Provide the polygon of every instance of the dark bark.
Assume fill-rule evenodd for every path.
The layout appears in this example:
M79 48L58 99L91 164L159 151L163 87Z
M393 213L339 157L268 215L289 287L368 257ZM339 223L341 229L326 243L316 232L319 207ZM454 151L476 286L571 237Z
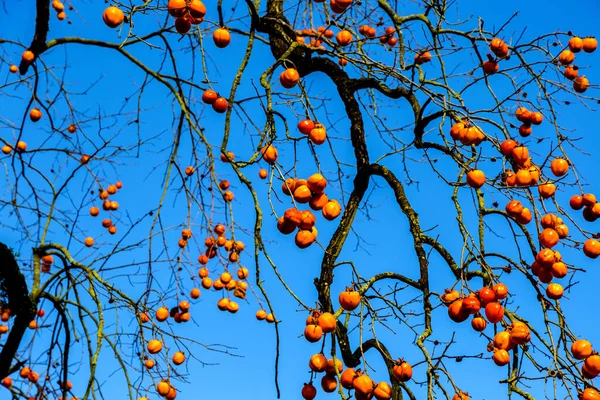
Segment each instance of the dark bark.
M40 54L47 49L46 40L49 29L50 11L50 0L36 0L36 20L34 37L30 46L29 50L33 52L36 58ZM30 63L22 61L19 68L20 75L27 73Z
M288 50L290 46L296 39L296 33L292 26L283 14L283 1L270 1L268 5L268 11L266 15L260 18L257 31L268 34L271 52L276 60L280 59L283 54ZM307 75L306 66L310 63L311 57L311 51L305 48L299 47L287 57L287 60L293 63L301 76Z
M0 298L6 301L6 305L10 310L14 320L6 341L0 355L0 379L2 379L11 373L11 364L14 358L24 334L30 322L35 318L36 310L36 306L30 297L25 278L21 272L14 256L10 249L4 244L0 242Z

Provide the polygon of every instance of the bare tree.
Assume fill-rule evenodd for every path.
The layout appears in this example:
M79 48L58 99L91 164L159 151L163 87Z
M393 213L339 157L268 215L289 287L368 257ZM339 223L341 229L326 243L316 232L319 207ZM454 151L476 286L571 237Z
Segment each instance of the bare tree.
M462 360L505 366L493 380L502 380L508 397L598 399L592 379L600 374L600 356L572 329L560 303L565 292L575 293L585 270L569 261L578 251L593 259L600 255L600 244L590 224L600 217L600 202L585 188L573 158L585 155L575 135L558 118L566 107L586 114L598 100L578 64L598 47L595 38L558 30L533 37L527 32L510 33L517 14L491 30L484 17L468 17L455 1L419 1L408 5L398 1L259 2L204 4L197 0L146 1L140 4L116 3L101 10L94 6L37 0L35 20L26 21L33 37L28 44L11 37L0 37L2 65L11 67L0 93L12 115L0 118L3 178L0 202L7 245L0 243L0 297L2 309L0 376L14 398L104 398L100 369L117 370L130 399L160 396L173 400L187 379L187 363L206 363L196 349L237 355L229 343L209 345L179 328L203 312L193 301L210 290L219 310L235 314L240 307L257 308L256 319L273 324L276 351L274 383L279 396L280 350L295 339L280 335L279 324L294 311L278 307L269 294L285 292L306 312L305 339L321 345L311 357L302 396L312 400L318 391L335 392L343 399L468 399L468 390L454 378ZM311 297L297 294L298 285L278 259L277 244L293 233L298 258L310 247L322 257ZM403 217L401 225L389 228L404 240L389 239L389 266L359 265L380 232L367 230L380 210ZM104 57L108 76L125 70L119 81L83 72L88 58ZM94 27L87 36L51 34L54 26L76 27L86 23ZM455 342L469 330L477 331L480 339L466 350ZM440 335L435 326L448 318L457 323L472 321ZM76 372L88 376L86 388L73 388L68 377ZM119 180L127 168L136 168L139 183ZM236 45L237 59L221 58L220 50ZM388 369L384 381L375 380L377 363ZM418 350L419 358L410 359L404 355L407 344ZM17 14L14 4L4 4L5 19ZM436 200L418 191L435 185ZM439 292L437 278L447 276L446 292ZM378 204L382 192L394 200ZM265 273L278 281L265 286ZM318 235L321 225L332 234Z

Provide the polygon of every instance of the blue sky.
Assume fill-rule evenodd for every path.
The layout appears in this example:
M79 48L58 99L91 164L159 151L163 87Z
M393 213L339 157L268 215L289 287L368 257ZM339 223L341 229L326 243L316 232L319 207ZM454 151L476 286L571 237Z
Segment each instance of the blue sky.
M12 143L20 136L33 149L45 149L26 158L55 182L63 182L78 166L79 153L93 153L104 139L112 144L97 154L103 161L92 161L87 169L78 169L57 206L67 219L76 220L72 239L59 224L52 224L48 240L65 244L78 260L88 264L136 299L146 289L148 250L152 249L152 290L148 306L173 305L187 296L198 267L196 260L206 234L202 211L179 190L183 181L172 172L158 227L151 245L146 241L153 218L146 215L158 205L164 186L165 173L179 116L177 105L165 88L153 81L144 87L138 124L137 97L145 75L112 50L74 44L57 47L42 56L38 99L53 99L58 89L55 78L64 74L70 102L82 131L71 137L51 129L46 118L34 125L27 118L32 78L16 86L7 66L18 61L23 48L15 45L2 46L0 70L0 137ZM172 326L174 334L208 345L225 344L232 356L193 345L195 359L175 369L189 382L175 384L182 399L201 397L233 399L242 395L255 399L274 399L275 332L272 326L254 319L258 301L251 294L235 316L216 310L220 294L203 290L200 300L193 302L191 323ZM381 187L368 195L368 206L357 216L354 228L338 260L351 260L364 277L390 270L417 277L418 269L406 220L394 202L393 193L377 179L373 181ZM502 35L508 41L522 35L521 44L548 32L571 30L581 36L598 35L599 4L591 0L579 2L575 8L553 0L540 5L513 1L499 3L460 1L459 10L448 14L455 22L458 14L468 28L473 28L479 15L490 30L503 24L515 11L520 11ZM258 169L269 167L262 162L243 169L255 187L264 213L263 239L281 277L305 304L314 304L317 295L312 281L318 275L324 249L316 245L304 250L296 249L292 236L283 237L276 231L270 203L279 216L290 206L288 198L268 196L268 182L257 179ZM261 278L280 321L279 385L282 399L297 399L303 382L309 381L308 358L321 348L301 337L307 312L284 290L264 256L260 257ZM450 196L452 190L434 173L421 152L412 149L405 153L408 172L417 183L406 185L407 194L419 215L422 228L431 230L456 258L462 249ZM227 97L246 45L246 38L235 34L228 49L216 49L210 36L216 20L216 1L207 1L208 14L202 26L204 53L188 51L189 39L168 33L168 43L177 53L177 71L204 89L203 60L213 89ZM555 95L573 104L556 108L558 120L585 153L566 147L583 181L593 191L600 182L595 173L599 142L594 131L596 113L568 94ZM349 126L333 85L322 75L314 75L303 81L318 111L339 162L354 163L348 136ZM595 289L595 264L579 252L563 248L569 262L589 272L575 275L576 286L561 304L573 332L595 343L600 341L585 309L589 296ZM506 377L506 370L495 366L485 355L486 360L445 361L458 386L477 399L505 398L505 387L497 382ZM127 32L107 29L100 18L104 3L77 5L77 13L70 11L71 25L52 19L49 39L70 36L119 43ZM265 118L259 101L251 100L234 109L228 148L240 159L247 159L254 153ZM228 165L216 161L215 173L231 182L236 198L232 205L237 237L248 244L241 262L255 272L250 236L255 216L248 208L251 198ZM365 325L365 338L375 333L398 356L416 365L421 359L412 329L380 310L384 324ZM442 306L434 312L434 339L446 343L456 331L452 355L485 353L487 341L468 326L450 323ZM96 178L103 186L121 179L125 187L115 196L121 210L113 215L120 233L110 237L85 210L99 201L87 191L98 188ZM305 178L319 169L305 140L296 147L278 141L281 170ZM27 261L29 250L40 238L35 215L24 211L24 220L30 225L28 236L11 214L0 231L0 240L15 247ZM47 199L47 183L10 157L1 157L4 174L0 181L1 196L9 196L16 173L24 199L31 198L31 189L21 183L27 175L40 196ZM520 273L502 277L512 294L510 308L539 323L540 316L533 289ZM339 180L331 148L326 144L315 149L322 172L330 181L327 193L342 202L351 188L353 168L343 167L344 176ZM0 26L0 37L27 44L32 36L33 8L9 3L7 20ZM251 98L262 92L258 77L274 62L265 44L257 44L243 79L238 98ZM213 151L219 152L225 117L200 104L200 89L190 95ZM300 137L294 127L303 114L296 88L285 95L276 82L280 67L272 79L276 92L274 107L287 118L291 136ZM106 397L124 398L120 368L104 347L98 377ZM408 127L413 117L405 102L377 98L377 116L390 128ZM154 50L140 43L126 49L150 68L172 73L172 66L163 60L165 43L153 38ZM515 256L516 250L505 221L497 215L487 221L495 231L486 233L488 248ZM149 377L134 370L141 367L134 348L125 339L120 349L134 368L130 371L141 396L156 398ZM544 160L556 131L546 120L526 142L539 161ZM104 297L108 332L136 332L127 309L114 312ZM431 254L431 289L439 293L455 281L440 257ZM185 128L175 162L183 169L194 161L194 149L203 158L203 151ZM367 140L372 161L391 151L365 113ZM134 32L141 36L162 26L166 13L136 14ZM65 97L59 97L50 110L55 126L63 132L72 120ZM593 84L599 78L597 53L578 56L577 62ZM467 52L447 55L446 64L460 70L470 70L477 59ZM465 224L475 227L471 189L461 188L459 197L465 208ZM464 93L468 102L482 106L491 102L488 91L477 86ZM348 265L337 268L332 293L339 293L352 279ZM182 227L191 223L195 234L188 249L180 254L176 244ZM72 370L73 394L82 397L86 379L86 367ZM407 183L401 152L381 160ZM371 377L387 380L381 359L367 352ZM424 364L414 367L414 380L408 384L418 397L423 395ZM319 242L325 246L337 226L318 217ZM432 153L444 178L456 179L457 166ZM574 182L571 174L560 188L556 199L564 208L575 189L567 186ZM45 335L38 333L31 355L41 366ZM423 47L427 43L418 24L414 23L410 47ZM199 188L197 175L186 181L196 198L211 196L205 187ZM485 186L486 206L507 201L498 191ZM510 90L504 76L490 76L490 85L500 94ZM219 204L212 211L213 222L230 223L230 216ZM484 162L479 165L490 178L501 172L500 163ZM440 62L436 58L423 68L428 77L437 77ZM92 250L80 246L84 236L95 236L98 245ZM532 381L530 391L536 398L544 396L542 382ZM374 55L391 62L390 53L372 43ZM417 294L407 289L399 292L398 302L409 302ZM488 142L481 146L484 156L500 155ZM578 212L573 219L593 232L593 224L585 223ZM86 357L75 344L74 365ZM410 130L394 132L401 140L410 141ZM410 303L403 312L419 312L420 303ZM170 355L180 348L171 340L165 341ZM118 246L133 246L104 260ZM285 137L283 123L277 121L278 139ZM399 12L413 12L414 5L399 6ZM526 87L530 99L539 95L534 87ZM357 329L350 334L354 347L359 341ZM247 19L229 24L243 30ZM209 265L215 278L223 266ZM165 373L168 363L159 359L159 370ZM118 146L131 148L113 157ZM501 68L516 65L514 60L501 63ZM369 104L371 97L365 91L362 104ZM348 67L350 76L359 76L356 68ZM460 88L470 78L455 79ZM48 313L47 322L51 324L57 313ZM75 213L80 204L85 208L79 218ZM72 157L56 149L74 150ZM241 3L234 16L244 15ZM556 72L550 71L547 76L560 80ZM138 138L144 142L138 154ZM305 28L299 18L296 28ZM569 37L561 35L563 46ZM225 8L226 20L232 12ZM292 110L286 102L295 102Z

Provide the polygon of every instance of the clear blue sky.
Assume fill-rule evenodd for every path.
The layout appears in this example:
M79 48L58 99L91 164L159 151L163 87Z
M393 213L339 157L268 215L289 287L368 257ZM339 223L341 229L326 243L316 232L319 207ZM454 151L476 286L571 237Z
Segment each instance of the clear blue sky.
M42 78L37 96L43 100L53 99L57 91L55 78L63 75L82 131L72 138L50 130L47 117L35 125L26 119L21 137L33 148L50 149L33 157L31 162L59 183L77 166L78 156L66 162L65 155L52 149L67 148L91 154L102 138L112 138L114 145L133 146L139 136L146 141L139 156L135 149L108 162L91 162L90 169L104 184L121 179L125 185L115 198L122 208L117 214L119 233L112 238L83 210L69 248L82 263L110 253L113 246L136 243L148 235L151 220L147 218L119 243L128 226L158 205L179 111L172 97L155 81L145 86L138 132L135 120L136 101L124 101L137 96L145 76L123 57L110 50L80 45L63 45L43 55L38 67ZM210 365L203 366L195 360L176 368L190 383L175 383L181 399L209 398L222 399L274 399L274 326L254 320L258 304L251 294L235 316L217 311L216 304L221 294L203 290L201 298L192 305L193 322L174 326L174 334L190 337L205 345L222 344L234 347L235 357L193 346L195 358ZM359 213L354 226L361 243L351 234L338 261L352 260L364 277L390 269L416 278L418 270L406 219L395 205L392 192L387 188L374 191L368 198L368 213ZM580 36L600 35L597 23L600 5L592 0L581 1L572 6L553 0L538 4L514 1L482 2L460 1L459 14L471 29L480 15L488 29L502 25L514 12L520 11L502 37L525 42L544 33L571 30ZM158 254L164 248L161 234L155 237L153 258L177 258L177 240L182 226L192 220L195 242L182 255L181 296L171 274L174 263L155 263L151 304L160 304L159 292L169 307L187 296L198 267L196 260L206 232L194 225L202 223L202 213L194 206L188 219L185 196L176 190L182 183L173 176L162 216L167 253ZM279 380L283 400L298 399L303 382L309 379L307 359L321 348L301 338L307 313L285 292L264 257L260 259L263 278L278 319L281 338ZM258 169L268 167L263 163L245 168L257 191L265 214L263 237L270 244L268 251L282 277L307 305L317 301L313 280L318 275L323 251L318 245L299 251L290 237L278 235L267 195L267 183L257 178ZM432 170L418 151L406 153L411 177L420 183L406 186L408 196L419 215L423 229L435 228L436 235L457 258L461 250L449 189ZM558 109L558 118L588 155L567 148L585 182L594 191L600 183L595 173L599 153L595 127L597 114L566 94L557 95L575 104ZM17 77L8 73L8 65L18 62L23 48L5 44L0 51L0 137L13 143L19 135L17 128L28 111L31 79L21 85L10 85ZM561 304L575 333L600 344L600 335L586 312L586 300L596 289L597 266L577 251L564 249L570 263L590 271L573 279L579 283ZM497 382L506 377L506 371L487 360L466 360L456 365L447 364L459 387L469 392L473 399L505 399L505 388ZM348 124L333 86L321 75L310 76L305 82L310 94L326 102L327 112L320 110L338 157L344 162L354 162L348 139ZM227 97L244 50L247 38L233 34L232 43L227 49L216 49L208 31L203 31L207 70L213 88ZM117 31L105 28L100 16L105 4L77 4L77 13L70 12L71 26L52 18L49 39L70 36L118 42ZM110 271L110 267L147 261L148 247L113 256L105 265L97 260L93 268L109 269L102 274L136 298L145 284L145 265ZM217 162L216 171L221 179L230 179L236 197L233 209L237 232L248 246L241 260L253 273L255 269L248 232L253 227L253 214L247 210L251 199L229 166ZM487 342L466 323L460 326L449 322L442 307L434 313L434 339L446 342L457 331L452 355L484 353ZM386 315L393 332L376 323L373 329L394 355L415 363L421 360L411 329ZM0 24L0 37L28 44L33 34L34 7L10 2ZM531 318L540 318L534 292L522 276L514 273L504 279L514 296L510 307ZM253 125L240 122L240 107L232 119L230 147L238 159L248 159L256 147L258 135ZM265 44L257 44L239 92L239 98L253 98L261 73L274 61ZM80 169L59 208L73 218L78 204L100 203L86 192L92 185L92 175ZM106 347L101 356L98 377L106 397L125 398L117 365ZM185 40L171 34L168 42L177 52L177 68L183 77L194 71L194 82L204 88L199 51L193 64ZM412 115L404 101L380 101L378 111L389 128L400 128L412 123ZM499 237L488 232L488 248L516 255L505 221L495 216L487 220ZM215 151L222 138L224 117L205 107L199 121ZM528 141L536 158L545 157L556 132L546 120ZM15 246L26 258L39 233L33 228L31 241L25 240L23 230L0 229L0 241ZM330 179L331 197L342 201L329 146L316 148L324 175ZM164 42L153 40L158 50L135 44L128 51L154 69L161 67ZM432 289L438 293L455 282L439 258L431 255ZM304 178L318 170L305 141L298 143L297 174ZM134 32L141 36L158 28L166 15L136 15ZM600 81L600 51L577 59L592 83ZM390 150L383 145L371 119L365 116L372 161ZM63 131L70 122L65 98L59 98L51 112L55 124ZM303 108L296 105L292 113L279 96L275 108L288 118L292 136L299 136L294 127ZM2 155L1 196L8 197L6 167L11 178L21 165ZM176 162L183 168L193 160L190 133L185 133ZM333 293L337 293L350 283L350 270L345 266L336 269ZM282 144L277 147L284 171L293 168L294 148ZM319 242L325 246L337 224L318 218ZM386 379L383 364L376 354L367 354L374 380ZM255 100L242 104L261 130L264 120L259 103ZM420 399L425 366L416 366L410 386ZM450 55L448 63L466 71L477 60L469 54L462 59ZM400 153L381 161L404 179ZM49 241L68 244L64 229L54 223ZM206 1L208 12L203 28L210 28L216 19L216 1ZM441 159L438 165L446 178L456 179L456 166ZM121 310L118 325L128 332L134 331L129 311ZM471 101L489 102L485 90L473 89L465 95ZM77 388L83 388L86 381L85 367L69 376ZM562 185L556 198L564 207L575 190ZM486 189L486 205L507 200L495 190ZM479 166L491 177L500 172L500 165L487 161ZM82 249L80 242L86 236L97 237L96 250ZM122 350L133 365L139 366L134 349L124 344ZM272 201L278 216L289 206L286 199ZM530 391L537 398L543 398L542 384L535 380ZM496 91L503 93L502 78L496 75L489 80ZM107 312L107 332L115 333L114 312ZM460 200L468 207L472 190L463 187ZM436 59L423 70L436 76L439 64ZM399 296L399 302L410 300L417 294L406 289ZM229 221L220 208L216 210L215 222ZM485 156L497 155L488 143L482 146ZM37 190L48 190L38 177L33 177ZM405 307L404 312L419 311L419 302ZM344 189L350 190L352 176L343 177ZM17 226L14 215L5 217L7 226ZM37 337L35 350L41 350L44 336ZM350 335L354 348L358 342L357 330ZM409 130L396 133L408 142ZM171 354L178 348L170 341L166 342ZM108 158L112 149L104 149L99 155ZM533 88L527 88L531 99L538 95ZM152 384L145 374L142 389ZM201 91L194 91L194 101L199 102ZM473 215L467 216L466 223L473 227ZM72 360L75 364L81 359L77 350ZM278 124L280 138L284 136L283 124ZM33 222L33 215L25 213L25 221ZM146 397L158 399L152 388ZM582 224L581 214L574 214L574 220ZM87 121L100 113L101 121ZM356 77L357 71L348 67L349 74ZM244 14L241 2L236 15ZM31 191L23 184L25 198ZM74 395L81 397L84 393L74 389ZM419 46L426 44L418 33ZM173 70L167 61L164 72ZM548 138L536 146L537 138ZM369 325L363 335L370 338ZM226 20L232 14L226 6ZM134 381L140 376L131 370ZM222 268L212 264L215 273ZM162 372L167 365L159 361Z

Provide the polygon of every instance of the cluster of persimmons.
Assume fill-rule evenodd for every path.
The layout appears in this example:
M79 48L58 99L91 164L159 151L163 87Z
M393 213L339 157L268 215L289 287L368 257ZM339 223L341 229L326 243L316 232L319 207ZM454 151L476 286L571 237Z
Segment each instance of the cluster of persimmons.
M389 383L384 381L377 383L372 380L368 374L358 369L350 368L344 369L341 361L337 358L327 359L323 353L316 353L310 357L309 366L312 375L325 372L321 379L320 385L323 391L327 393L334 392L338 387L338 382L345 389L354 390L354 397L359 400L366 399L388 400L392 398L392 389ZM325 334L332 333L336 330L337 318L333 314L314 309L307 318L304 333L306 340L312 343L319 343ZM353 312L361 303L361 294L352 288L348 288L340 293L338 298L342 311ZM398 359L394 364L393 371L394 378L401 382L406 382L412 378L412 368L410 364L402 359ZM317 390L313 384L311 378L311 382L305 384L301 392L304 399L311 400L317 396Z
M19 369L19 377L16 379L21 379L25 382L36 385L40 378L40 374L29 367L24 366ZM8 322L13 316L10 309L7 307L0 307L0 318L2 322ZM42 268L48 268L53 264L53 259L51 255L42 256ZM1 380L0 384L8 389L12 388L14 381L9 375ZM9 331L9 326L0 323L0 336L1 336ZM43 318L46 314L44 310L40 308L36 313L36 318ZM37 321L34 319L29 324L29 329L37 329L38 327ZM67 391L71 390L73 386L71 382L67 381L65 388ZM42 377L42 381L49 381L50 377L48 375ZM61 381L57 381L58 388L62 390L63 388ZM32 396L27 400L35 400Z

